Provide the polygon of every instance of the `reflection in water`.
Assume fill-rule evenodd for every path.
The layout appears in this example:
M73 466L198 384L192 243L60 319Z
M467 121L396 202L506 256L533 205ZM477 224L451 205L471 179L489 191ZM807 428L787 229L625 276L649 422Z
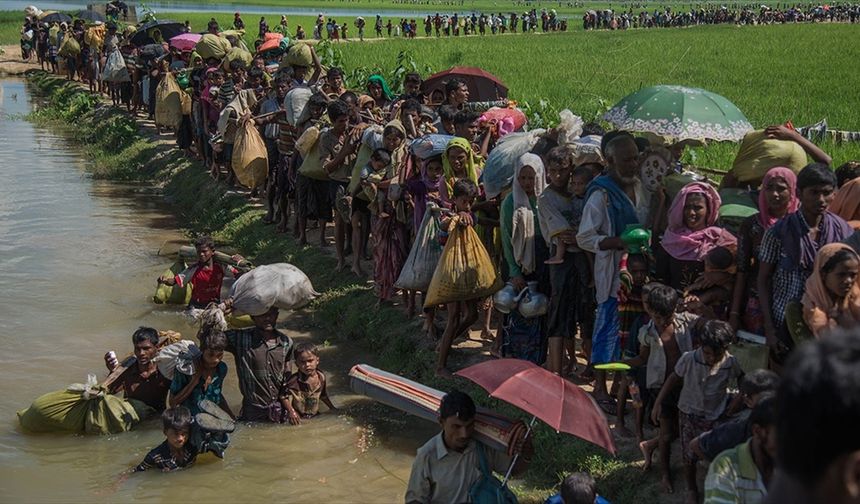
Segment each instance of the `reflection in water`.
M135 475L119 486L114 485L119 473L139 462L148 450L164 440L158 420L148 421L132 432L113 436L31 435L20 432L14 415L40 394L86 380L87 373L105 374L101 355L111 348L123 356L130 348L130 335L139 324L177 330L192 338L195 332L174 310L151 304L154 281L169 261L157 255L160 248L170 248L183 239L171 217L159 208L158 199L137 188L93 181L83 174L84 159L61 138L16 117L29 111L30 103L23 81L0 80L0 170L7 185L0 194L0 347L0 383L4 384L0 400L0 493L4 502L94 502L142 499L173 502L189 498L244 502L287 500L293 502L400 502L415 449L436 430L433 425L396 415L390 420L391 411L363 402L349 410L350 415L324 415L299 427L239 425L225 461L206 454L193 469L169 475L150 473ZM336 347L323 348L321 368L329 372L334 403L343 405L356 399L348 390L346 372L356 358L354 352L341 356ZM230 368L226 390L227 400L238 408L240 401L232 356L225 358Z

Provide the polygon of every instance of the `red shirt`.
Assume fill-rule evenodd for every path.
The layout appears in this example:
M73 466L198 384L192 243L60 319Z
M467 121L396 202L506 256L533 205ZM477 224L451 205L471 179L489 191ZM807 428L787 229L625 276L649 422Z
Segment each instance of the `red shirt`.
M220 296L221 288L224 276L224 268L218 263L213 262L211 267L201 267L198 263L181 273L176 275L175 280L177 285L181 287L188 282L193 286L192 292L191 303L199 305L205 305L211 302L216 302L220 301Z

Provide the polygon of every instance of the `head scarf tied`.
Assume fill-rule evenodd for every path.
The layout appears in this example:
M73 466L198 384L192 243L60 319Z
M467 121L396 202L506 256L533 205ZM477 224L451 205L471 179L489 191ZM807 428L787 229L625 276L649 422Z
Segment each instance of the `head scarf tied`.
M477 186L478 182L478 165L475 160L474 152L469 141L461 137L454 137L448 143L443 154L443 174L447 188L448 196L453 196L453 186L457 178L451 165L448 153L454 147L459 147L465 151L467 157L465 166L466 178L471 179Z
M776 167L769 170L764 176L758 198L759 217L759 222L765 230L771 227L779 218L773 216L769 213L766 196L766 189L769 183L774 179L783 179L788 186L790 197L786 214L787 215L796 211L799 205L799 201L796 192L796 184L797 178L795 173L788 168L782 167Z
M860 286L856 281L846 297L840 300L834 300L833 296L825 285L825 276L821 270L831 258L839 252L843 250L849 251L854 258L859 260L857 254L850 246L840 243L832 243L824 246L820 249L814 263L813 272L806 281L806 287L802 300L804 320L814 334L816 338L820 338L823 332L839 327L849 328L860 323Z
M381 86L383 92L383 96L390 101L394 99L394 95L388 85L386 80L381 75L375 74L368 78L368 84L372 83L377 84Z
M714 225L717 219L721 200L716 190L710 184L699 182L695 182L685 185L674 199L668 213L668 226L662 240L662 247L674 258L680 260L703 261L708 252L714 248L722 246L732 248L736 247L737 240L730 232ZM689 230L684 221L684 212L687 196L692 194L700 194L704 196L707 210L705 229L696 231Z
M860 178L855 178L844 185L837 191L833 200L829 206L829 210L838 215L848 222L854 229L860 229Z
M534 154L526 153L517 160L512 187L513 204L512 231L511 243L515 260L524 274L532 273L535 269L535 216L532 203L532 199L521 186L518 179L521 171L524 167L531 167L535 173L534 199L538 198L546 187L546 178L544 174L544 166L540 157Z

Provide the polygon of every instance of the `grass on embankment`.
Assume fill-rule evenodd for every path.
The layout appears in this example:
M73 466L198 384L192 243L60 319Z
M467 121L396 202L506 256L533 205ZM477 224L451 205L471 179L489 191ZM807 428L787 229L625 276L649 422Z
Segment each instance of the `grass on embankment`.
M260 220L263 211L250 205L248 197L228 192L225 185L213 181L199 164L187 160L176 149L157 144L141 130L135 120L120 110L104 106L77 86L40 72L29 74L29 82L43 95L48 97L48 104L31 115L36 123L75 128L69 139L86 146L93 177L150 184L161 188L166 199L172 203L191 233L211 233L219 242L227 243L259 264L285 261L294 264L307 273L322 296L309 309L308 319L315 327L313 331L344 349L359 345L376 357L373 365L408 377L442 390L457 387L468 391L479 403L516 418L526 418L521 411L487 397L485 392L463 380L454 382L435 378L433 371L436 357L419 335L420 323L406 322L402 310L388 306L373 308L377 300L364 282L358 282L350 273L335 273L334 258L314 247L299 247L291 236L275 234L272 226L264 226ZM623 452L621 458L612 458L602 451L569 435L559 435L539 422L535 434L535 457L523 480L515 489L523 502L542 502L558 482L560 474L581 470L588 471L597 478L601 493L616 503L653 502L660 500L655 477L645 475L631 461L638 458L634 451Z

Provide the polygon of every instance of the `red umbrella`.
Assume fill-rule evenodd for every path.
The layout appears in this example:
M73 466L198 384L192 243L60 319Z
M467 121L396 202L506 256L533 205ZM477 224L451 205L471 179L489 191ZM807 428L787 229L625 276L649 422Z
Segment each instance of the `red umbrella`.
M531 362L517 359L500 359L482 362L454 373L474 382L489 392L490 396L507 402L539 418L557 431L571 434L601 447L615 455L616 449L606 418L592 397L573 383L538 366Z
M425 95L431 96L434 91L441 91L444 96L446 82L452 78L458 78L464 80L469 90L469 101L494 101L507 97L508 88L498 77L480 68L474 67L453 67L447 70L429 76L422 84L422 90Z

